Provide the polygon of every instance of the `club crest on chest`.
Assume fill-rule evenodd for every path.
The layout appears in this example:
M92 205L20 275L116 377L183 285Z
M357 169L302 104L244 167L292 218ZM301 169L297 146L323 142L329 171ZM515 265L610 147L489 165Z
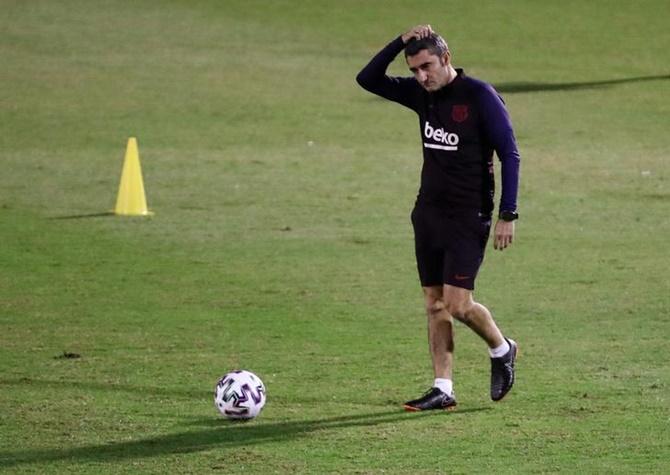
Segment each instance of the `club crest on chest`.
M451 116L453 121L460 123L466 121L468 117L469 113L467 105L452 105L452 111Z

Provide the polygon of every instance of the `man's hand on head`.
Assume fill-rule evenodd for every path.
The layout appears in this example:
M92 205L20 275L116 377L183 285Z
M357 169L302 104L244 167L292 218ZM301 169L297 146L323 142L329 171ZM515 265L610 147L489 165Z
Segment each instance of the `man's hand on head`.
M406 44L413 38L418 40L429 36L433 31L430 25L417 25L402 35L402 41Z

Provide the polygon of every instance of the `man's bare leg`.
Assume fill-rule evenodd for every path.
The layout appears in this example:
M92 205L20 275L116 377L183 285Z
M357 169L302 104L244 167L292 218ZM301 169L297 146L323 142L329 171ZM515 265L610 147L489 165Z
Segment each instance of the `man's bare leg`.
M484 340L490 348L495 348L503 344L505 340L488 309L484 306L474 301L470 290L445 284L443 291L444 306L449 314L466 325Z
M434 287L423 287L424 292L426 311L428 319L428 330L429 348L432 360L435 378L439 378L452 379L453 354L454 348L453 321L452 315L448 311L444 301L442 285Z
M442 285L433 287L424 287L424 292L428 325L428 331L429 347L434 368L435 380L432 388L420 398L405 403L404 408L408 411L418 411L439 409L446 410L452 410L457 404L453 392L452 379L453 351L454 347L453 330L453 318L448 312L444 302Z
M514 367L518 348L516 343L512 340L504 338L487 308L473 300L471 291L445 284L443 292L445 307L452 316L465 324L481 337L488 345L491 358L491 399L498 402L507 394L514 384L515 376Z

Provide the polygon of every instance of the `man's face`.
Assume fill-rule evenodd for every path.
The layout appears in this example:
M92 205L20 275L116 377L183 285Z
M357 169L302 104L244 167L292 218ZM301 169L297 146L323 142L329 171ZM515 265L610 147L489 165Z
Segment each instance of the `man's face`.
M413 56L408 56L406 60L410 70L418 82L429 92L437 91L448 83L449 75L447 66L449 61L449 52L442 57L430 53L427 49L423 49Z

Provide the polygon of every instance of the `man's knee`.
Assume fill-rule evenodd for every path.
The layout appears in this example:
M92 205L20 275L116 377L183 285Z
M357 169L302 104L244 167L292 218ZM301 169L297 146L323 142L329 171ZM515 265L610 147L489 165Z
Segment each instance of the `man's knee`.
M468 290L445 285L444 292L444 298L446 310L455 318L460 321L467 324L469 322L472 309L474 305L471 292Z
M450 317L446 311L447 308L445 302L439 298L429 299L426 302L426 311L428 315L431 319L449 319Z
M438 316L444 312L447 308L442 299L429 299L426 303L426 312L430 317L434 317Z
M444 303L445 308L448 313L458 320L466 324L469 318L470 302L464 301L452 300L454 301L448 301Z

